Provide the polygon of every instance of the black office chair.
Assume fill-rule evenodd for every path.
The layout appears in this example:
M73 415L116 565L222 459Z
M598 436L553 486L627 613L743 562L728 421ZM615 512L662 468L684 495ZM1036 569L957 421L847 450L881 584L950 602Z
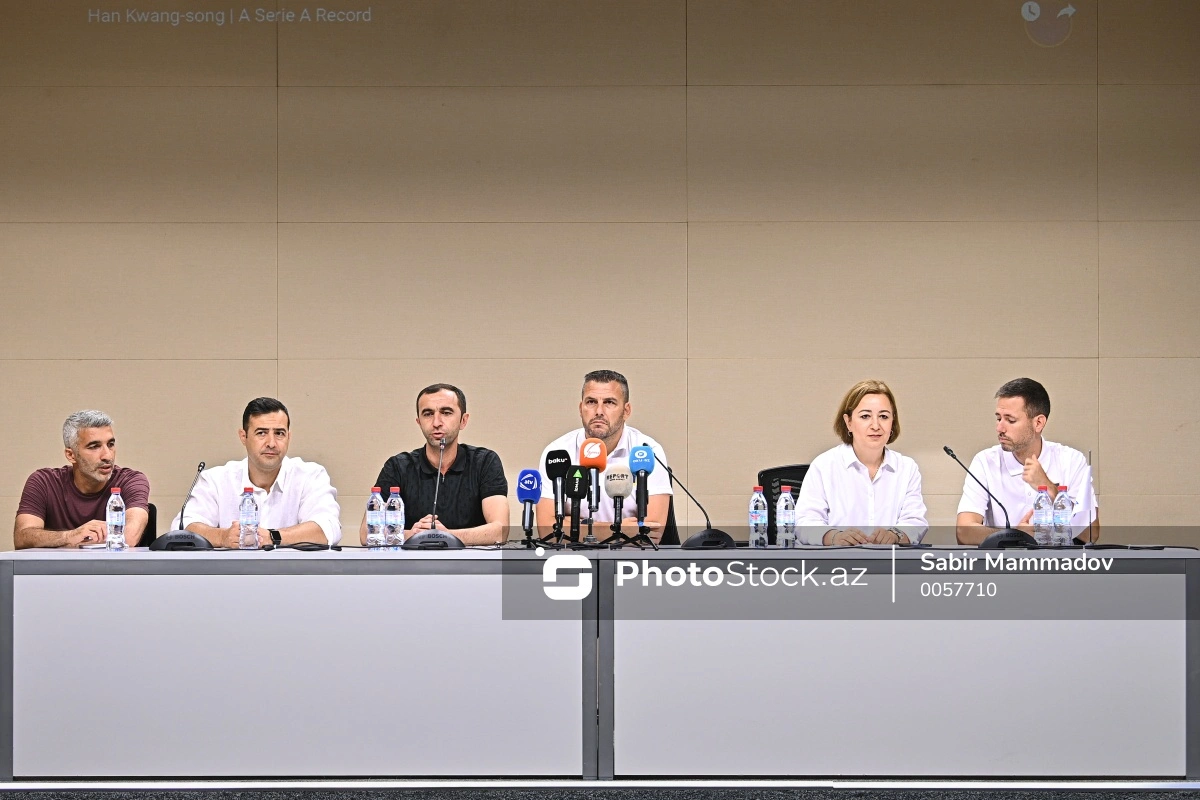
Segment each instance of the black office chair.
M662 545L679 545L680 541L673 505L673 494L669 500L668 515L659 544Z
M156 529L157 517L157 509L154 503L148 503L148 520L146 528L139 541L138 546L144 546L148 547L157 537Z
M794 498L798 497L800 487L809 468L809 464L794 464L769 468L762 470L758 473L758 485L762 486L768 505L768 542L773 546L776 542L776 530L775 508L781 493L781 485L789 485Z

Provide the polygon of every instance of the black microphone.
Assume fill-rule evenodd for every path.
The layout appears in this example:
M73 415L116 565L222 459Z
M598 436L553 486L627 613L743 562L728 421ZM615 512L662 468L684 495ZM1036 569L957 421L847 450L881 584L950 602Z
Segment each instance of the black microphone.
M446 441L443 437L438 443L439 447L439 459L435 479L435 492L431 516L431 528L405 540L401 547L408 550L447 549L462 549L466 546L457 536L446 531L439 531L436 527L440 484L442 480L442 466Z
M581 516L580 507L581 502L588 494L590 487L589 477L583 467L574 467L569 472L564 481L564 494L572 500L570 538L571 542L579 542Z
M206 465L202 460L197 467L196 473L184 499L179 516L179 528L171 531L155 539L148 545L148 549L157 551L170 550L213 550L211 543L204 537L185 529L183 523L185 510L200 476Z
M1005 517L1005 527L990 534L977 546L981 549L993 549L1027 547L1037 547L1036 540L1028 534L1011 527L1009 514L1004 506L979 478L973 474L967 466L960 461L950 446L944 446L943 450L976 481L996 505L1000 507Z
M732 537L726 532L712 528L709 516L704 508L698 501L674 474L672 469L656 455L647 443L643 443L643 447L650 449L654 458L667 472L670 480L678 484L701 511L706 521L706 528L694 534L681 544L681 549L734 549L736 545Z
M564 491L563 482L571 466L571 456L564 448L547 452L545 457L544 470L547 477L554 487L554 515L560 522L565 515L564 508Z

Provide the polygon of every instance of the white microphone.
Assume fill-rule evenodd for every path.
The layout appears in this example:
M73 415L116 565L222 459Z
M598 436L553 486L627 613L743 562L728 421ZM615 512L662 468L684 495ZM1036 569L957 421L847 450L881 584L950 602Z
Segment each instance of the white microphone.
M622 459L616 459L608 462L604 477L604 484L605 492L614 502L614 518L613 531L619 534L621 526L623 505L624 500L633 494L635 486L634 478L626 461Z

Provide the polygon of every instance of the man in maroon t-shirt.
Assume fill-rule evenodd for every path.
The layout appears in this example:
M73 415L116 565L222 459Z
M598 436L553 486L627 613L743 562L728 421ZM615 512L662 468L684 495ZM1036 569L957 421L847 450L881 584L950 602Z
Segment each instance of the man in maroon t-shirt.
M27 480L20 500L14 527L14 548L77 546L81 544L103 542L106 538L106 508L112 488L120 488L126 508L125 536L128 546L136 546L148 523L149 483L144 473L115 465L116 442L110 417L100 411L79 411L69 416L62 427L67 467L37 469Z

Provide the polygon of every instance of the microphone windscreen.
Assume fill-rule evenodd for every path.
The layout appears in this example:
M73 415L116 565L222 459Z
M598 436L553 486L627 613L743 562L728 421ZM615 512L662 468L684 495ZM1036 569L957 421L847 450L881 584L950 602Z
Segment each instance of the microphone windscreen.
M595 438L589 438L581 444L579 459L579 465L585 468L594 468L601 472L605 470L607 458L607 448L602 440Z
M538 502L541 497L541 481L540 474L537 470L529 469L525 469L520 472L517 483L517 495L518 501L522 503L529 502Z
M575 499L581 499L587 496L589 489L589 481L587 471L580 467L575 467L570 469L564 480L564 492L566 496Z
M635 487L633 475L624 459L610 462L604 474L605 491L609 498L627 498L632 495Z
M565 478L571 466L571 457L567 450L560 449L547 452L545 459L545 472L548 478L552 481L558 478Z
M654 471L655 461L652 449L649 446L644 445L637 446L632 449L629 461L629 469L634 473L644 471L648 474Z

